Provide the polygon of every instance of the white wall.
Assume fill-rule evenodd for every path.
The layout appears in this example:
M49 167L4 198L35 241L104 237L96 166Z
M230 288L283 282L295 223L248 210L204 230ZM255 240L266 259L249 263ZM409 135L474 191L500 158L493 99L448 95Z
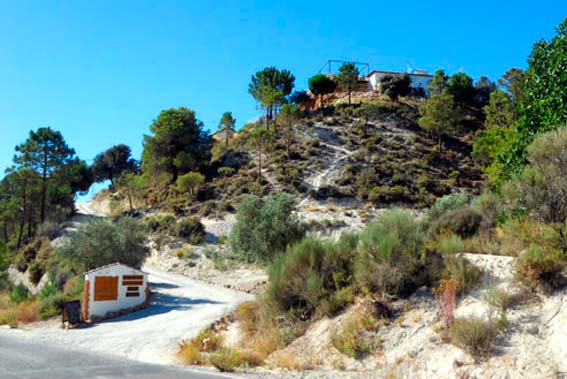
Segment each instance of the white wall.
M412 84L412 88L423 88L427 92L429 83L432 79L432 77L428 76L409 74ZM381 78L387 75L392 75L391 73L373 72L369 77L369 84L374 91L380 91L380 82Z
M145 290L147 287L147 275L139 271L124 265L114 265L89 273L85 274L85 280L89 280L89 318L98 317L104 317L108 312L112 312L134 307L144 303L146 296ZM95 296L94 292L95 286L95 278L98 276L105 276L118 277L118 296L116 301L95 301ZM122 284L122 275L143 275L143 284L139 289L140 297L126 297L127 287Z

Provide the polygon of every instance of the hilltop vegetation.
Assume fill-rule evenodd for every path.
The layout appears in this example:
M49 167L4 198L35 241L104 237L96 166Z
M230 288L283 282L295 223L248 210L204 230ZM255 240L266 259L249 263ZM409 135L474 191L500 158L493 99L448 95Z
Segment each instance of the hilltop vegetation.
M0 184L0 222L4 243L0 243L0 306L12 308L0 315L13 321L15 311L32 320L43 309L42 315L54 314L61 300L81 294L80 271L118 258L138 266L145 259L148 234L157 245L164 236L174 237L195 247L207 238L203 220L235 214L235 224L212 258L255 264L269 272L269 282L256 302L244 304L234 315L245 336L236 346L223 346L219 336L203 335L183 345L181 354L189 364L209 362L227 372L240 365L259 365L293 342L318 321L357 308L357 301L371 303L370 308L332 332L330 342L340 354L359 360L380 350L379 331L405 311L398 305L421 289L435 298L439 313L441 341L454 343L480 361L490 356L498 339L507 333L506 311L513 294L492 291L489 301L496 310L487 317L456 317L452 312L459 300L475 289L483 273L461 253L512 256L516 292L542 297L565 287L567 196L564 191L567 166L567 74L567 19L559 27L555 38L535 44L526 72L513 67L496 83L483 76L476 83L463 71L448 77L443 70L436 71L427 93L411 87L407 75L383 77L380 93L357 92L359 74L354 64L344 63L336 76L316 75L308 80L309 92L295 91L295 78L290 70L268 67L252 75L248 91L263 110L261 118L236 130L232 112L222 112L218 134L210 136L194 110L183 107L163 110L148 128L141 160L132 159L130 147L120 144L100 153L90 168L67 146L60 132L41 127L16 149L14 164ZM378 216L358 230L328 241L316 238L300 215L310 201L327 206L333 200L349 202L362 213L372 207ZM96 220L78 231L65 245L53 247L51 242L61 233L59 225L74 212L73 197L94 182L110 181L106 194L112 206L112 221ZM49 272L50 281L39 305L23 287L10 284L5 273L10 264L37 283ZM203 351L203 340L218 338L211 350Z

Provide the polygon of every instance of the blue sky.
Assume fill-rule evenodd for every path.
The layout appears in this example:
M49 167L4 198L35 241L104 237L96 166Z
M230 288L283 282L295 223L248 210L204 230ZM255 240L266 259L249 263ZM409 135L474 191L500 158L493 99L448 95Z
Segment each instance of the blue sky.
M297 78L296 87L305 89L307 80L330 58L370 62L371 68L406 71L408 67L432 71L442 68L451 73L461 70L476 78L484 74L495 80L510 67L524 67L534 41L554 36L554 27L567 15L567 1L520 1L433 2L423 1L388 2L300 1L46 1L23 1L0 1L0 178L11 163L15 145L24 141L31 129L49 125L61 132L80 157L89 161L99 152L117 143L129 143L138 159L144 132L162 109L185 106L195 110L207 128L214 129L223 111L232 111L239 126L259 114L255 102L246 91L251 74L269 65L291 69Z

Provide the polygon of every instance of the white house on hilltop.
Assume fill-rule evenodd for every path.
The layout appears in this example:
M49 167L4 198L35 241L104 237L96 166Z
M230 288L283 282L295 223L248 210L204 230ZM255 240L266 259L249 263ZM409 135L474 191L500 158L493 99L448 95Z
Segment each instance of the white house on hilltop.
M407 73L410 76L412 88L417 89L422 88L427 95L429 84L433 77L433 76L428 74L427 71L417 70L412 73ZM367 76L369 90L376 91L380 91L380 81L384 76L389 75L402 75L406 73L398 72L384 71L378 70L372 70Z

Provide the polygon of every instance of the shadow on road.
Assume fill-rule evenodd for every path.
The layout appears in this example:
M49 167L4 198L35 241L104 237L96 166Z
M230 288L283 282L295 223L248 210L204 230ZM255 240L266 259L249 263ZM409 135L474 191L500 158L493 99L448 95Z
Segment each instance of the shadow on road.
M189 310L193 305L208 304L222 304L222 302L218 302L213 300L207 299L193 298L181 297L158 293L153 295L152 294L152 299L149 307L129 314L101 322L104 323L109 323L125 321L131 321L166 313L176 310Z

